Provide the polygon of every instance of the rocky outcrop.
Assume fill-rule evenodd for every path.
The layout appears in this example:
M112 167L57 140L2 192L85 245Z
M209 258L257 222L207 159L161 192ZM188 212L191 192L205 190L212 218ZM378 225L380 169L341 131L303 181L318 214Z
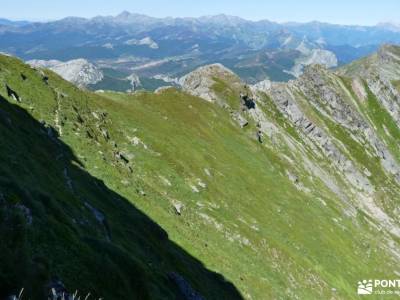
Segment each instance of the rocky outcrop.
M101 70L99 69L93 64L84 59L76 59L65 62L55 60L51 60L47 61L43 60L33 60L26 62L33 67L38 68L47 68L53 71L62 77L66 80L79 86L80 87L84 87L91 84L94 84L102 80L104 76Z
M271 87L272 86L272 82L270 80L266 79L264 80L259 82L255 84L250 86L250 90L251 89L253 93L260 92L264 92L268 91Z
M131 75L127 77L127 80L129 80L131 84L132 88L130 89L133 91L137 90L141 85L141 83L140 79L138 75L134 73L131 74Z
M151 77L154 79L164 81L166 83L173 85L179 85L179 79L175 77L171 77L167 75L162 74L158 74Z
M365 144L371 145L375 154L381 161L383 168L389 173L394 175L398 181L400 178L400 167L391 154L385 145L378 137L372 125L367 122L356 108L351 103L351 96L347 94L341 85L341 81L332 74L321 68L315 67L308 69L306 73L297 81L296 85L313 105L322 113L334 119L335 122L354 133L354 136ZM361 97L365 96L365 91L359 90L363 87L358 86L358 90Z
M169 274L168 272L168 277L178 288L179 292L183 297L184 300L204 300L204 299L198 292L193 289L191 285L187 282L185 278L184 278L179 274L175 272L170 272Z
M305 137L311 140L338 169L340 172L344 173L348 181L357 189L368 193L372 192L373 188L366 177L355 167L351 160L346 157L337 147L328 133L322 128L318 127L316 123L311 120L302 110L298 103L297 99L294 93L295 91L294 86L280 85L276 85L268 94L276 104L278 108Z
M394 86L394 82L399 81L400 79L400 51L398 47L387 45L383 45L376 54L359 61L353 62L352 64L343 67L337 71L338 74L354 78L361 77L370 91L375 95L377 100L378 100L394 119L398 126L400 126L400 90Z
M320 59L327 58L325 66L312 63L316 60L311 59L298 78L287 83L276 83L266 80L253 85L246 89L245 85L236 79L234 74L218 65L208 66L197 70L182 79L184 90L196 96L203 97L206 101L217 102L230 111L232 117L242 128L254 122L256 129L253 136L266 147L275 149L280 152L279 156L301 172L290 171L288 177L301 192L309 193L310 189L299 182L299 177L292 174L309 174L310 178L319 178L325 186L341 199L348 215L354 215L360 208L388 231L396 235L400 235L400 228L397 224L398 220L377 201L376 195L381 188L368 168L368 163L355 156L353 145L365 151L362 158L368 157L379 164L374 168L381 168L388 180L397 182L397 189L400 182L400 164L384 138L377 131L377 125L367 116L362 107L372 94L389 113L400 128L400 92L395 80L400 80L400 49L386 46L375 55L345 69L334 72L326 68L336 64L335 58L322 55ZM240 109L232 107L232 100L226 101L223 93L216 93L215 82L224 82L227 86L226 90L237 92L237 96L231 93L229 97L237 97ZM288 127L293 127L298 134L297 141L288 132ZM281 114L285 120L276 121L277 114ZM353 77L346 79L341 76Z
M159 47L157 43L152 39L150 37L146 37L144 38L139 40L137 39L131 39L124 42L126 43L124 44L132 46L131 45L147 46L152 49L158 49Z
M295 61L295 64L291 70L286 72L293 75L293 76L298 77L302 74L305 67L311 65L315 64L319 64L329 68L338 66L338 61L336 56L333 52L326 50L320 49L316 49L308 50L306 51L303 50L303 54L300 58Z
M98 223L102 226L102 230L103 230L107 241L111 241L111 233L108 225L107 220L104 214L99 210L89 203L85 201L84 204L90 211L93 215Z
M190 94L204 99L210 102L214 102L229 111L232 119L242 128L246 127L249 123L243 113L245 111L255 107L255 103L248 93L244 93L245 85L236 74L221 64L213 64L211 65L203 66L184 76L179 80L182 90ZM227 99L223 96L219 95L219 88L215 87L219 84L222 84L223 94L228 88L235 99L230 99L236 101L239 107L242 109L233 108L227 103Z
M12 88L7 85L6 84L6 89L8 97L11 97L14 101L21 102L22 99L19 96Z
M225 80L233 79L233 82L238 82L241 80L232 71L225 67L221 64L213 64L211 65L203 66L188 74L180 78L179 82L183 90L195 96L197 96L211 102L215 102L218 98L213 88L216 83L216 79L221 78Z

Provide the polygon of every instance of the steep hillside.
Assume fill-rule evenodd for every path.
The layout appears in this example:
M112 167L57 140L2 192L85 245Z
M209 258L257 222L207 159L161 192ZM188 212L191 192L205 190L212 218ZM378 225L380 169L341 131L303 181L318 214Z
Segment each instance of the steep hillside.
M58 277L71 292L77 289L82 293L89 293L108 299L172 299L196 291L207 298L216 299L226 298L241 299L236 289L221 276L206 269L203 264L170 239L169 234L133 203L141 197L144 204L148 201L144 190L144 184L128 159L132 159L130 155L123 153L113 138L119 136L120 129L113 126L101 99L97 96L83 93L54 74L47 74L32 69L13 58L1 57L0 140L0 150L2 161L0 168L0 200L1 206L0 233L0 289L2 298L25 287L26 298L42 299L47 285L55 282ZM129 187L132 192L130 201L110 188L109 184ZM103 175L103 179L88 173L88 165ZM169 218L177 218L172 208L169 212ZM113 178L109 183L102 180L106 178ZM154 202L158 199L149 195Z
M81 91L49 71L35 70L11 57L1 57L0 62L0 151L2 158L0 184L2 207L0 246L5 254L0 262L1 290L10 293L25 285L33 295L39 295L43 286L57 275L70 290L89 291L106 299L176 299L198 299L197 293L208 299L356 299L357 281L367 278L393 278L399 274L399 239L400 231L398 213L400 185L399 148L400 125L396 108L400 100L397 73L387 70L399 70L398 47L383 47L378 55L386 64L375 63L376 76L370 75L374 57L334 73L319 66L308 67L302 76L288 83L262 82L252 86L246 85L233 72L218 64L200 68L180 79L184 91L171 88L152 93L127 94L108 92L98 94Z

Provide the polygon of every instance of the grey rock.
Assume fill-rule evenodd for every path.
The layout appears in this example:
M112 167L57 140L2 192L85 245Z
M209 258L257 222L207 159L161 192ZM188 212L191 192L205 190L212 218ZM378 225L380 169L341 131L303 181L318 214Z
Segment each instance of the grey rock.
M16 207L17 209L21 211L21 212L25 218L27 225L32 225L32 223L33 219L31 210L29 208L22 204L17 204Z
M177 285L178 289L180 293L183 297L183 299L188 300L204 300L203 296L193 289L191 285L187 282L185 278L179 274L175 272L171 272L169 273L168 274L168 278Z
M241 128L243 128L247 126L248 125L248 121L238 112L233 112L231 115L233 120L234 120L238 123Z
M213 85L216 83L214 78L222 78L226 79L232 77L240 81L236 74L221 64L213 64L211 65L203 66L188 74L180 78L179 82L183 90L195 96L197 96L211 102L217 101L217 96L212 89Z
M90 84L94 84L102 80L104 76L101 70L96 67L96 66L85 59L76 59L64 62L56 60L51 60L47 61L43 60L33 60L26 62L33 67L38 68L47 68L53 71L62 77L66 80L79 86L80 87L84 87Z

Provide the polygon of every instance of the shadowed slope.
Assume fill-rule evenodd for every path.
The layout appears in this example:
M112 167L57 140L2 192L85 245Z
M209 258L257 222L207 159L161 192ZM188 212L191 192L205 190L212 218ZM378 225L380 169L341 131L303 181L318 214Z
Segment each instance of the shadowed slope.
M32 299L40 299L46 285L52 276L59 276L71 291L76 289L109 299L173 299L181 297L178 287L168 274L174 272L183 276L188 284L208 299L241 299L240 295L233 286L217 274L209 271L198 261L172 242L165 231L121 196L107 188L104 183L88 174L70 148L61 141L52 127L40 123L24 110L1 97L0 102L0 191L0 282L1 298L24 286Z
M218 272L234 284L246 299L356 299L355 287L360 278L393 278L398 270L397 212L399 184L395 182L396 165L391 158L399 150L396 141L399 130L392 117L375 115L366 105L377 106L382 97L354 98L350 81L319 67L312 67L298 80L285 84L266 82L249 88L233 74L219 71L222 66L216 65L192 74L187 91L197 95L208 95L212 103L173 89L164 90L158 93L105 93L101 95L82 91L49 72L34 70L12 58L1 58L0 63L0 94L9 101L23 108L46 128L48 139L59 139L72 150L75 162L68 168L63 167L64 156L56 156L56 160L46 159L46 168L34 168L47 152L41 149L43 142L29 144L29 148L39 147L25 164L37 174L33 179L25 174L23 180L34 187L43 176L42 191L55 196L57 183L72 196L56 203L76 203L70 213L75 230L102 242L90 243L88 253L109 240L136 258L132 263L139 274L147 274L150 297L175 297L175 289L170 290L165 274L179 282L178 277L169 273L172 269L180 274L207 298L229 299L235 296L219 289L219 283L209 286L210 281L183 259L163 242L165 235L146 222L117 201L108 202L97 191L96 185L85 184L81 172L88 172L154 220L168 233L169 238L211 270ZM19 150L25 146L11 146L16 137L11 134L4 139L11 155L27 155ZM9 177L20 185L18 168L11 164L16 158L7 161ZM117 272L123 272L120 277L129 279L123 264L113 263ZM36 239L34 244L45 244L59 237ZM58 261L69 260L70 250L60 254ZM62 232L67 231L69 222L65 221L58 227ZM102 283L111 295L115 290L107 282ZM369 122L381 129L378 137ZM78 283L91 284L89 275ZM53 175L46 179L46 174L61 174L62 178ZM52 172L53 163L61 164ZM129 219L128 213L135 216L135 221ZM84 257L83 266L91 261ZM388 151L382 141L388 141Z

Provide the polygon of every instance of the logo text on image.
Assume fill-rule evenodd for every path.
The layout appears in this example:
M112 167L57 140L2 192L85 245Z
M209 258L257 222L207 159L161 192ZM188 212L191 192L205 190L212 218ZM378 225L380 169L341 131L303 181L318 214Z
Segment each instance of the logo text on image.
M362 280L364 281L359 281L358 284L357 293L360 295L368 295L372 294L373 290L373 281L371 280Z
M400 288L400 279L392 280L380 280L376 279L374 280L363 280L358 282L357 291L358 295L368 295L373 294L374 290L374 288L383 288L383 290L376 290L375 293L382 294L399 294L400 296L400 290L384 290L387 288Z

